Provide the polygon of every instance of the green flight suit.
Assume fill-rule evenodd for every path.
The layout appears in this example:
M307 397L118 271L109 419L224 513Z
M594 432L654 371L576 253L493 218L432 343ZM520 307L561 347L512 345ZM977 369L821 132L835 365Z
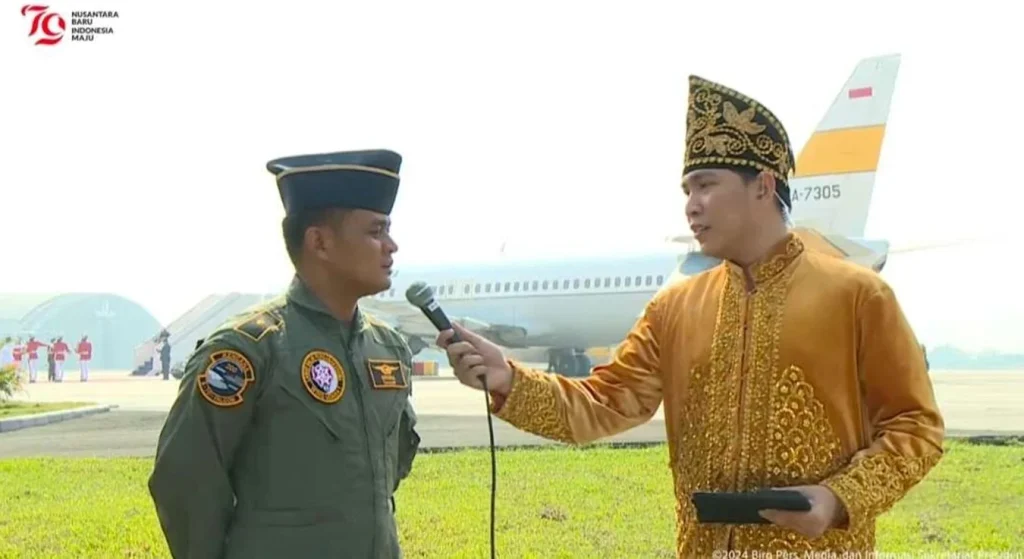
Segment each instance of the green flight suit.
M400 334L374 318L359 312L351 328L334 318L297 277L284 297L240 316L209 336L188 360L178 396L161 431L149 488L172 556L192 559L329 558L401 558L394 512L394 491L409 473L419 445L415 414L411 404L411 352Z

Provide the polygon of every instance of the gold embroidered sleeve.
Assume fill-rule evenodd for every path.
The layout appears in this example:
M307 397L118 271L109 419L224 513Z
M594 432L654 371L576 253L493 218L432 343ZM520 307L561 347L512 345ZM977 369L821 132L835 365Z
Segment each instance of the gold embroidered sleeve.
M659 362L657 297L654 299L619 346L610 362L593 368L588 378L569 378L527 368L510 360L514 376L511 391L503 402L497 399L492 409L496 416L522 430L549 439L568 443L581 444L614 435L646 422L655 414L662 400L662 385Z
M890 288L884 285L864 301L860 309L858 357L862 382L863 409L872 437L871 445L856 454L848 465L822 483L833 490L846 507L849 528L854 529L889 510L939 462L943 452L944 422L938 409L922 351Z

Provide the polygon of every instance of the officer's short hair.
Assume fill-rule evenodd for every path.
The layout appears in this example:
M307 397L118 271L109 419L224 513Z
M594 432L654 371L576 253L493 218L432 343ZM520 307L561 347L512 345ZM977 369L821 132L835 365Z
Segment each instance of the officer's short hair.
M332 219L338 219L349 210L338 208L319 208L299 212L288 215L282 220L282 231L285 244L288 255L294 265L298 265L300 260L305 232L309 227L327 224Z

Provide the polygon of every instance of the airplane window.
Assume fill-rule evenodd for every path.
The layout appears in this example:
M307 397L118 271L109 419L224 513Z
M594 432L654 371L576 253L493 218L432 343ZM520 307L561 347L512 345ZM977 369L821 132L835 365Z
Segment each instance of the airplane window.
M663 277L662 275L658 275L656 279L656 282L659 286L663 284Z
M584 288L590 289L591 281L589 278L585 280L584 284Z
M610 287L611 283L611 278L605 278L604 281L604 287L606 288Z
M480 293L481 287L481 285L480 284L476 284L474 289L475 293Z
M511 285L511 283L509 282L505 282L504 287L504 291L506 292L510 291Z
M514 291L518 292L520 288L520 282L518 281L516 281L513 286Z
M693 251L688 253L679 266L679 271L686 276L695 275L718 265L722 261L697 251Z
M625 280L625 287L630 287L632 278L630 277L626 277Z
M649 286L651 285L653 280L652 276L648 275L645 279L645 285Z
M538 291L538 281L536 280L534 280L532 284L532 290L536 291L537 289ZM546 281L545 283L545 289L546 287Z
M614 285L615 287L619 287L621 283L621 277L617 277L615 278L614 279Z
M573 287L574 289L578 289L580 284L580 280L579 279L575 279L573 282Z
M470 285L468 284L467 283L464 287L464 292L465 294L469 294L470 292Z
M564 279L566 280L563 280L563 289L568 289L570 283L568 279Z
M640 276L636 276L635 279L635 284L636 286L640 286L642 283L642 277Z
M559 282L557 280L553 280L552 283L552 288L553 290L557 290L559 286Z
M393 297L395 293L395 289L393 287L389 292L390 296L392 296Z
M542 284L544 290L547 290L548 288L548 282L546 279Z
M491 283L487 283L486 285L485 283L485 292L490 293L492 288L492 284Z

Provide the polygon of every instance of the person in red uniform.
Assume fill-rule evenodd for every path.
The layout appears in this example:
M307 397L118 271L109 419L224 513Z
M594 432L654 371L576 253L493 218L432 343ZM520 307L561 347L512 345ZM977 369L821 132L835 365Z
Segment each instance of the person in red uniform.
M92 354L92 344L88 340L88 335L83 335L76 349L78 355L80 367L81 382L85 382L88 380L89 370L89 365Z
M12 350L12 354L16 373L19 377L21 375L22 367L25 351L25 347L20 338L16 339L16 340Z
M70 351L68 344L64 342L62 337L58 335L52 348L54 355L54 362L55 366L54 381L57 382L62 382L64 374L63 366L67 355Z
M29 337L26 346L26 351L28 355L28 363L30 383L35 383L37 379L36 361L38 360L39 349L43 347L49 347L49 345L38 340L37 341L33 335Z

